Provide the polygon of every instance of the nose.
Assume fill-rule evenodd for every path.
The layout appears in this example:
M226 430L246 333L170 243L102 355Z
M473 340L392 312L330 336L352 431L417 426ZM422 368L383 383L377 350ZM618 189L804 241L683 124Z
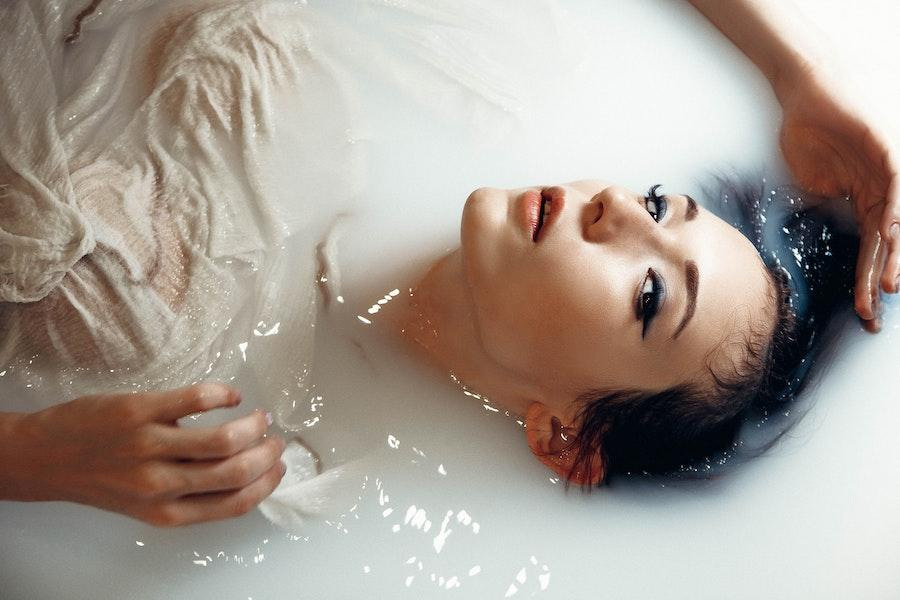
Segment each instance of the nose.
M623 237L637 241L654 235L659 227L647 210L644 197L620 186L608 186L599 193L592 197L585 210L584 225L584 237L586 241L597 243L607 242Z

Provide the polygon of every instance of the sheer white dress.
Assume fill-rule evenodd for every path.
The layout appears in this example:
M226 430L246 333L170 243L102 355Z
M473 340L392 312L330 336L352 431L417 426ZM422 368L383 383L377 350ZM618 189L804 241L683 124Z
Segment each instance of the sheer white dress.
M125 383L131 386L178 385L231 372L210 373L228 343L221 334L242 311L259 311L267 283L272 283L289 222L296 231L304 216L287 208L304 193L303 179L289 190L269 175L291 164L283 149L297 139L296 128L278 119L278 111L298 96L310 64L303 7L281 2L114 2L106 0L78 27L76 3L21 1L0 5L0 258L0 366L41 362L64 379L83 379L95 387ZM304 283L292 293L296 314L309 319L314 293L312 257L292 266L294 279Z

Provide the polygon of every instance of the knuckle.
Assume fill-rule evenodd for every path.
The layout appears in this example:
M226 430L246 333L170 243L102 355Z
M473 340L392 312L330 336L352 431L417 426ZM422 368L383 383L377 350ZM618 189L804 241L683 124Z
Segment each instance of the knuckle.
M232 393L231 388L223 384L215 383L201 383L191 387L194 397L198 402L206 407L211 407L224 400Z
M142 519L152 525L159 527L173 527L184 524L184 520L180 512L173 507L166 505L154 507L146 512Z
M245 515L255 508L258 503L256 497L246 493L240 493L235 496L232 506L232 514L235 516Z
M216 453L230 455L236 453L240 448L240 441L238 432L233 428L226 425L217 429L213 435L211 442L211 450Z
M281 455L285 449L285 444L284 440L277 436L273 436L267 439L267 444L268 442L271 457L273 460Z
M207 386L203 384L191 386L184 391L181 397L181 401L190 412L202 412L211 406L210 395L207 390Z
M148 498L156 498L172 492L176 486L174 485L171 477L160 467L153 465L149 465L142 468L138 471L136 480L138 496Z
M193 413L203 412L225 404L228 399L236 397L237 393L233 388L224 384L216 383L199 383L184 389L180 395L180 400L185 406L187 410Z
M134 452L137 457L146 458L154 456L160 451L162 444L158 437L144 429L136 431L133 446Z
M123 397L117 402L116 409L116 416L120 422L133 425L138 424L144 421L144 412L142 407L136 398L128 397Z
M242 459L235 460L229 471L228 475L231 483L235 483L241 485L245 485L252 481L253 469L249 459L241 458Z

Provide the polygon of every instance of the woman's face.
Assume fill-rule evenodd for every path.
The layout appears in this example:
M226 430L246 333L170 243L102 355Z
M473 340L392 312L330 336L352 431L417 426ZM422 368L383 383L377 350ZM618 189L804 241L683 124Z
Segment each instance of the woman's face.
M464 273L474 307L477 335L487 357L507 374L553 395L570 399L588 390L660 390L688 382L708 383L708 366L721 359L735 360L751 330L771 331L773 299L767 272L753 245L740 232L683 195L663 194L657 199L600 181L588 180L547 188L505 190L482 188L468 198L462 220L462 257ZM542 205L550 210L544 219L538 217Z

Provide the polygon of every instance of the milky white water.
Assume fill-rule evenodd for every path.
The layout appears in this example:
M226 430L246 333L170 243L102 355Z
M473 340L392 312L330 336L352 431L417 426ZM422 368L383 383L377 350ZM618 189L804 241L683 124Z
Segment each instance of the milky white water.
M870 337L849 321L830 366L803 400L810 412L770 453L710 483L621 480L588 496L564 489L530 454L518 421L410 360L377 333L378 317L368 309L396 289L403 293L423 266L456 244L461 204L472 189L484 185L507 187L598 177L640 189L657 182L700 198L705 175L716 169L767 173L770 180L784 180L777 152L778 108L762 77L688 5L654 0L560 0L556 11L522 2L509 30L496 29L497 15L486 10L480 32L471 2L441 15L382 7L376 29L335 53L336 79L357 84L340 92L340 115L319 114L310 124L345 129L347 143L363 153L365 168L351 174L361 194L316 208L310 237L318 239L340 209L328 254L340 270L333 290L344 302L319 303L314 368L308 377L276 350L287 332L264 314L231 355L248 357L235 379L248 401L240 414L257 405L280 406L282 420L318 452L325 467L348 465L347 483L329 516L290 533L274 527L257 512L235 520L163 531L110 513L74 505L0 503L0 595L4 598L662 598L888 598L900 595L900 440L895 432L900 410L896 365L900 356L900 322L896 301L888 305L883 333ZM892 37L900 9L885 1L845 8L839 2L800 2L854 64L862 92L883 107L900 106L900 47ZM334 2L320 13L334 29L367 23L351 2ZM1 385L13 405L52 402L48 390ZM446 28L424 33L414 54L402 26L442 20ZM277 403L278 373L302 382ZM313 243L294 238L288 256L307 256ZM345 119L344 106L356 103L358 120ZM316 196L327 194L328 185L315 180ZM308 146L296 156L316 161ZM523 49L509 52L513 38Z

